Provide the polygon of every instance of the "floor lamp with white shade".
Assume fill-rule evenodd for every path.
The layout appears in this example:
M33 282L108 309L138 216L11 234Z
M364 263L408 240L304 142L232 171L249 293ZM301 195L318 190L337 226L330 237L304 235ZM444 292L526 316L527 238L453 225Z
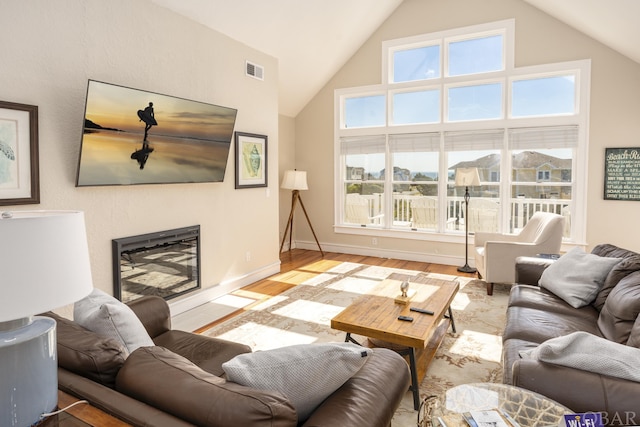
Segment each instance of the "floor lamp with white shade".
M283 189L287 189L292 190L292 197L291 208L287 224L285 230L280 248L281 253L288 233L289 233L289 249L291 249L292 243L293 224L295 209L298 202L302 208L305 216L322 256L324 256L324 254L318 240L300 195L300 190L308 190L307 177L307 171L289 170L285 171L285 172L281 187Z
M475 273L477 269L468 265L468 247L469 225L469 215L468 217L470 196L469 189L470 186L479 186L480 182L479 173L477 168L474 167L470 168L457 168L455 174L455 187L465 187L464 201L465 205L465 264L457 269L458 271L468 273Z

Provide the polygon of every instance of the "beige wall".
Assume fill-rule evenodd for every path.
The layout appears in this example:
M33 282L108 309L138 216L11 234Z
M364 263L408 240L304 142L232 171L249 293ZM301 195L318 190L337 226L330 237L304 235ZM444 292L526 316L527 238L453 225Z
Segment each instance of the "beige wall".
M0 100L39 106L41 205L1 207L5 209L79 209L85 212L95 287L112 293L111 240L115 238L198 224L202 227L202 286L219 293L229 288L279 269L278 244L278 129L277 60L181 17L146 0L7 0L0 3L0 73L1 77ZM91 79L239 109L235 130L268 135L269 188L234 190L233 149L223 183L186 184L75 188L75 179L82 126L87 79ZM262 82L244 75L245 59L265 66L266 81Z
M603 201L604 147L640 146L640 65L615 52L519 0L405 0L395 12L316 96L296 118L296 166L309 172L310 189L304 203L314 216L314 228L326 249L334 249L346 252L408 257L446 263L451 261L463 263L464 248L462 243L441 243L385 238L378 238L378 246L372 245L372 237L333 233L333 228L334 97L334 89L381 83L381 43L387 40L506 19L515 19L516 36L515 51L516 66L523 66L583 59L592 59L592 80L588 172L587 249L601 242L607 242L639 251L638 233L631 223L640 216L640 202ZM298 246L313 248L313 236L300 224Z

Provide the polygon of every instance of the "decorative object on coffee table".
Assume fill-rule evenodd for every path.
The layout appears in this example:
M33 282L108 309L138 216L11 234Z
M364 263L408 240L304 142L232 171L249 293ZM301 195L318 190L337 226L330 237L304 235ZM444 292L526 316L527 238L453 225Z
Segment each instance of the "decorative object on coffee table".
M410 283L405 279L400 285L401 294L395 298L394 302L401 304L408 304L413 296L417 293L415 289L410 289Z
M83 212L75 211L18 211L3 213L0 222L0 234L2 241L0 248L0 268L2 272L3 294L0 300L0 397L0 425L31 426L41 421L41 415L55 410L58 400L57 354L56 341L56 323L53 319L36 315L74 302L89 294L93 286Z
M468 247L469 225L469 203L470 199L469 186L476 186L480 185L479 173L477 168L457 168L455 175L455 186L459 187L464 185L465 189L464 199L465 205L465 262L464 266L458 268L458 271L468 273L474 273L478 270L468 265Z

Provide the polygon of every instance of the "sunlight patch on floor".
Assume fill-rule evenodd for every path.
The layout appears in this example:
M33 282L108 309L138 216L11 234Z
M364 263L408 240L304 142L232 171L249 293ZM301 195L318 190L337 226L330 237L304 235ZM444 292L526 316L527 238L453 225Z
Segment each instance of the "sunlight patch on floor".
M365 278L352 276L343 279L332 284L327 286L327 288L336 290L343 291L360 294L366 294L370 292L372 288L379 284L381 281Z
M297 300L290 303L279 309L273 311L274 314L280 315L286 317L327 326L329 325L332 318L344 310L344 307L304 300Z
M302 270L320 273L324 272L329 271L337 266L340 266L344 262L333 260L322 260L306 265L300 269Z
M328 280L330 280L334 279L339 276L338 274L334 273L323 273L314 276L307 280L306 280L300 284L302 285L309 286L316 286L325 282Z
M257 304L250 308L250 310L261 311L259 310L264 310L268 308L278 304L289 299L289 297L283 295L279 295L269 298L269 299Z
M284 345L309 344L314 342L319 338L316 336L308 335L252 322L248 322L217 337L219 338L237 342L241 342L251 347L253 351L266 350L282 347Z
M458 292L460 293L457 293L451 305L451 308L457 310L464 311L471 302L470 297L466 294L462 293Z
M492 334L488 334L467 329L461 332L459 336L449 350L452 353L462 355L476 355L485 360L498 363L501 363L501 351L502 353L501 337ZM482 352L477 350L482 348Z
M218 304L231 307L240 308L244 307L254 302L255 302L255 298L248 298L236 295L230 294L226 294L208 303L211 304Z

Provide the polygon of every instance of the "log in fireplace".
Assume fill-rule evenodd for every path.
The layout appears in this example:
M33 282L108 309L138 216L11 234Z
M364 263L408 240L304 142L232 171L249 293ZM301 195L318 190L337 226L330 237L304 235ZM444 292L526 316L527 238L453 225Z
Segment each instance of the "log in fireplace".
M116 239L112 240L114 296L125 303L147 295L157 295L167 300L201 288L200 275L200 225Z

